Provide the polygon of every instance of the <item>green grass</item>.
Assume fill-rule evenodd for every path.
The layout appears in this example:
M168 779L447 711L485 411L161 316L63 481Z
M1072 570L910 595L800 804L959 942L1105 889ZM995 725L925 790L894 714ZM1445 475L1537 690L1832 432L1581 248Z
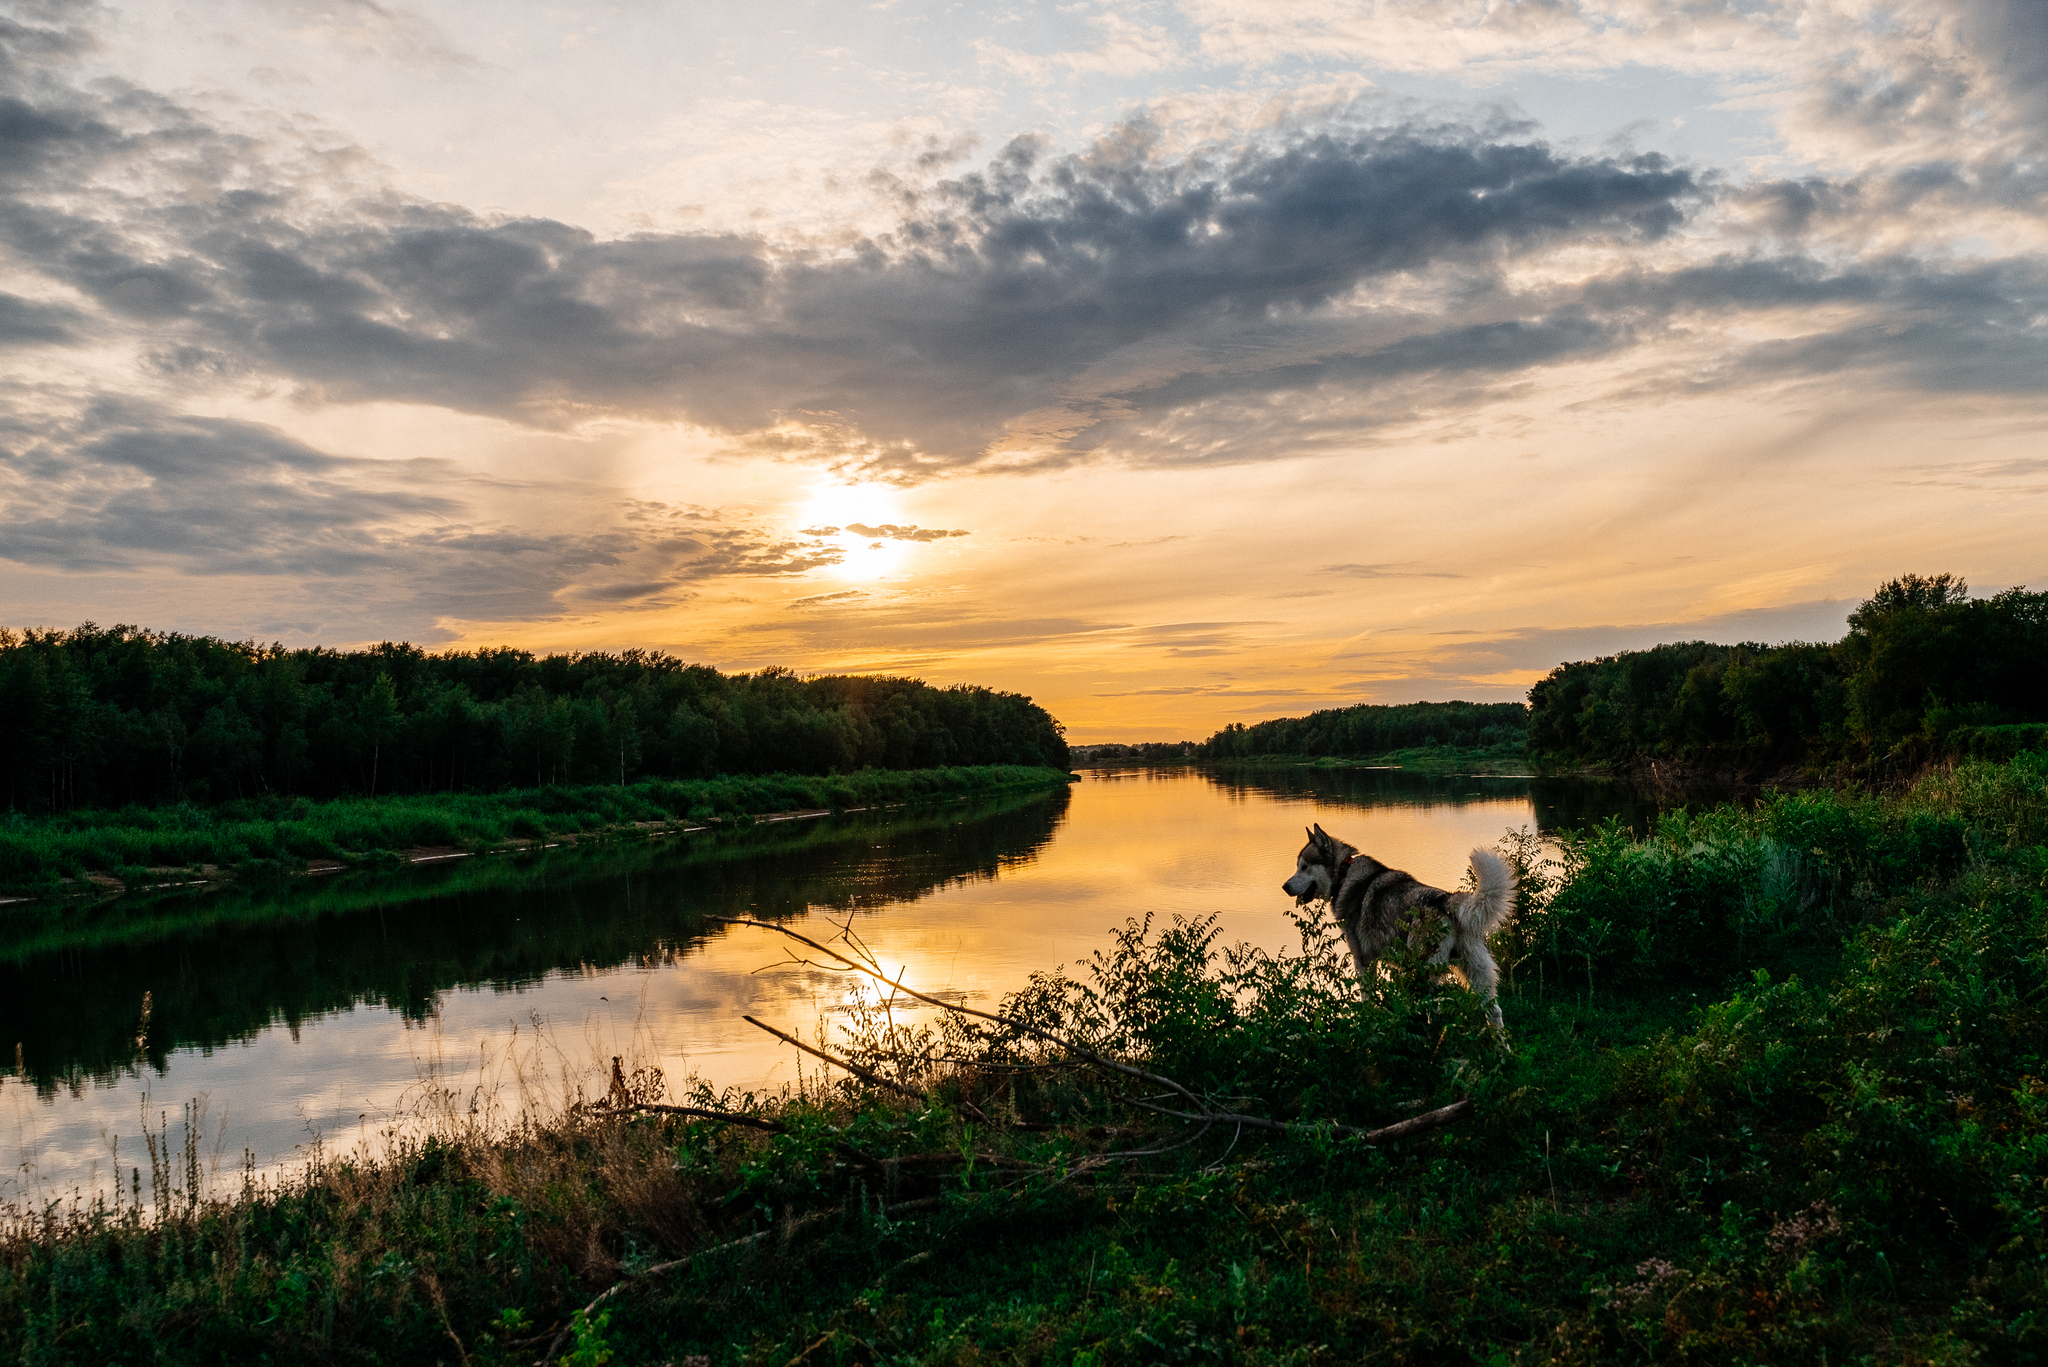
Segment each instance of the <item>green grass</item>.
M0 1240L0 1339L21 1362L534 1361L560 1325L567 1362L859 1363L2036 1362L2048 1343L2048 859L2043 762L2006 764L1965 764L1893 799L1806 795L1670 817L1642 841L1594 831L1548 863L1527 845L1510 850L1536 878L1506 951L1508 1039L1489 1034L1474 1000L1403 963L1363 1001L1326 925L1306 921L1301 949L1281 956L1217 945L1210 926L1128 924L1081 977L1045 976L1005 1005L1010 1016L1171 1077L1218 1107L1304 1124L1283 1136L1216 1124L1199 1134L1132 1104L1162 1090L1081 1066L1020 1026L978 1024L925 1035L855 1015L833 1047L926 1098L845 1082L784 1099L697 1098L781 1125L776 1133L681 1117L541 1116L492 1135L457 1122L378 1161L331 1162L278 1188L191 1199L171 1130L141 1205L55 1210ZM1376 1126L1458 1097L1476 1109L1450 1128L1378 1148L1308 1122ZM637 1269L696 1250L701 1261L632 1283L579 1325L577 1308ZM663 1090L646 1074L620 1081L642 1098ZM1741 948L1694 953L1736 929ZM1110 1150L1164 1150L1088 1164Z
M1065 772L1022 765L901 771L867 770L836 776L747 776L700 780L650 780L630 785L561 786L487 794L435 794L313 802L285 797L214 805L71 812L43 818L12 814L0 819L0 888L12 891L46 890L92 872L129 882L159 881L164 870L263 865L298 869L314 859L360 864L419 847L493 848L510 842L619 833L642 823L702 822L805 809L841 809L1022 787L1056 787L1069 781Z

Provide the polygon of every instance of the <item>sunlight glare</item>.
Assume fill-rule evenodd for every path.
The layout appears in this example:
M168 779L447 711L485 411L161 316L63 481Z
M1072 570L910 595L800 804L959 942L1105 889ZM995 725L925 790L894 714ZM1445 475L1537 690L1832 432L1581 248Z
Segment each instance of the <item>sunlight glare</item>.
M913 543L859 533L850 529L855 525L873 527L904 523L898 491L887 486L869 483L846 484L833 482L817 484L797 510L798 530L832 528L833 532L822 539L841 548L845 556L839 565L822 573L842 581L874 581L904 569Z

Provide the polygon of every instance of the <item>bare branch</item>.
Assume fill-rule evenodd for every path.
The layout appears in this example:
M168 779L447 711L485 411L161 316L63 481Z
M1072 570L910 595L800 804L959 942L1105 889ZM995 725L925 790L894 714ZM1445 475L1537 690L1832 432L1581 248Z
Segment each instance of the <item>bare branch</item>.
M1168 1088L1200 1112L1208 1112L1201 1098L1175 1080L1108 1058L1051 1031L1016 1019L943 1000L904 986L900 976L893 980L879 970L780 924L747 918L709 917L712 922L766 929L800 942L894 988L898 992L941 1009L987 1021L1050 1043L1100 1068Z
M1371 1130L1327 1122L1283 1122L1260 1117L1223 1112L1188 1113L1160 1106L1135 1098L1126 1097L1126 1103L1163 1115L1185 1120L1229 1124L1278 1133L1295 1133L1324 1128L1336 1134L1359 1137L1369 1144L1389 1143L1411 1135L1439 1128L1473 1111L1474 1103L1468 1098L1391 1125Z
M774 1120L703 1108L653 1103L634 1102L622 1105L614 1104L587 1104L582 1109L584 1113L598 1115L619 1115L636 1113L669 1114L722 1121L776 1133L786 1132L788 1127Z
M810 1055L818 1058L874 1085L918 1101L926 1099L924 1092L894 1081L863 1067L804 1042L801 1038L766 1024L751 1016L742 1016L743 1020Z

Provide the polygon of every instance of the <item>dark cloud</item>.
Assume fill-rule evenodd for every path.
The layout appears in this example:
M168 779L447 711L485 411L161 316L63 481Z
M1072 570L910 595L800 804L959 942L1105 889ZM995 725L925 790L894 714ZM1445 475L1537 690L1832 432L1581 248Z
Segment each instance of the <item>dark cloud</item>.
M109 318L150 328L152 367L204 379L255 369L286 378L329 400L401 400L551 424L605 412L688 419L734 434L736 451L796 456L902 473L978 460L1016 435L1069 458L1123 439L1116 419L1137 404L1170 409L1194 389L1229 389L1209 365L1150 385L1077 380L1130 368L1118 358L1165 343L1206 347L1318 320L1367 283L1424 268L1462 273L1480 291L1513 256L1557 241L1649 241L1671 231L1700 192L1691 174L1654 157L1587 159L1460 125L1364 128L1333 120L1241 147L1163 156L1142 120L1083 153L1053 157L1036 139L1016 139L984 169L911 196L895 230L825 256L773 251L756 239L720 234L644 234L611 241L557 222L488 220L456 207L368 197L344 211L308 206L287 189L304 169L146 92L45 89L16 92L1 112L10 169L0 237L49 281L94 300ZM1248 382L1254 392L1450 369L1532 365L1602 329L1562 316L1447 329L1363 354L1350 349L1295 362ZM130 193L78 196L77 186L121 179L143 187Z
M16 414L0 432L0 476L7 477L8 519L0 528L0 557L77 571L123 569L150 562L174 562L209 573L347 576L386 567L391 553L378 530L394 522L444 519L459 509L445 497L399 488L364 487L358 476L377 463L334 458L258 424L172 414L150 405L105 400L58 420ZM434 534L448 544L471 538L445 528Z
M546 426L617 414L695 422L727 435L732 455L796 459L902 480L991 459L1010 469L1107 456L1163 463L1237 462L1310 449L1516 393L1547 366L1640 350L1754 312L1832 306L1794 340L1728 346L1710 367L1673 374L1636 366L1638 388L1703 390L1866 370L1933 392L2037 393L2048 370L2048 274L2032 259L1963 263L1803 253L1818 226L1985 188L1992 168L1929 161L1864 180L1799 179L1732 191L1656 155L1569 155L1508 124L1372 123L1366 108L1326 111L1235 144L1173 151L1142 117L1071 155L1019 137L980 170L904 194L891 231L812 253L732 233L644 233L610 240L546 219L500 219L345 182L346 153L231 133L151 91L60 83L69 30L53 22L0 29L18 60L0 95L0 241L50 292L90 300L97 317L0 299L0 344L57 344L97 327L134 339L150 374L206 385L270 376L311 400L415 402ZM1965 0L1957 30L1981 51L1980 79L2019 91L2048 61L2025 0ZM1629 266L1718 195L1762 245L1706 264ZM431 54L430 32L403 11L361 1L298 8L345 40ZM1619 266L1545 276L1514 269L1555 248L1608 248ZM854 535L925 541L957 531L853 527ZM1836 93L1845 108L1880 98L1851 75Z
M628 505L612 527L577 533L537 533L479 525L461 496L473 492L447 463L433 460L372 460L325 453L258 423L178 414L149 403L105 398L67 410L51 395L16 392L0 413L0 560L80 574L171 570L183 574L371 582L386 600L412 605L427 615L482 619L553 615L565 593L579 601L647 606L676 600L676 589L713 578L794 576L840 562L842 550L724 520L715 511L647 503Z
M37 302L0 292L0 347L39 345L65 345L79 340L74 328L82 320L76 310L61 306Z

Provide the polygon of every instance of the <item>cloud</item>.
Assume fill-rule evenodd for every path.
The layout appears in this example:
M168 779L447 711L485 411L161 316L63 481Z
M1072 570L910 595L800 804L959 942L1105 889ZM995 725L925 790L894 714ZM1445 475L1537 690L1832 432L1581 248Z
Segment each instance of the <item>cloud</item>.
M304 580L337 585L361 580L413 618L522 619L559 614L565 600L644 607L680 601L676 590L712 579L797 576L841 562L843 550L783 536L713 510L642 502L600 512L583 530L531 531L479 522L465 500L476 485L444 462L430 459L383 460L331 454L259 423L176 413L149 402L106 396L67 405L62 396L18 389L0 394L0 561L84 575L170 571L184 575Z
M278 384L307 403L419 403L551 429L625 416L709 429L732 460L787 460L906 483L964 469L1039 470L1095 460L1170 465L1238 463L1368 445L1516 399L1558 367L1610 362L1606 403L1627 404L1853 374L1924 393L2040 394L2048 368L2048 271L2038 253L1943 255L1929 224L1970 204L2041 205L2041 167L2008 139L1967 165L1935 154L1740 185L1657 156L1561 151L1506 114L1439 116L1375 96L1299 107L1207 137L1136 115L1070 153L1019 136L979 170L903 189L888 230L817 246L726 232L648 232L605 238L570 224L410 199L379 181L361 151L217 127L192 108L135 86L63 84L64 30L17 25L0 38L41 68L0 92L0 229L27 293L0 297L0 345L128 344L145 373L189 385L195 405L217 386ZM1592 34L1728 72L1767 68L1797 25L1785 6L1750 14L1709 0L1668 13L1568 3L1489 9L1387 0L1385 20L1557 64ZM1870 104L1876 71L1915 99L1974 89L2006 129L2046 58L2018 0L1969 0L1959 10L1843 29L1842 109ZM1360 33L1352 8L1313 5L1202 21L1235 44L1350 42ZM292 9L421 53L433 46L400 10L357 3ZM725 573L780 573L824 552L765 546L727 554ZM868 538L925 541L965 532L890 525L841 529ZM1396 567L1365 565L1334 572L1391 578Z
M271 5L294 21L295 34L312 45L378 59L406 69L437 72L478 68L482 64L451 42L436 24L416 13L370 0L270 0Z
M884 524L876 526L854 523L846 527L847 531L862 537L917 542L926 542L971 535L967 530L926 529L915 526L901 526L894 524Z
M155 365L206 380L253 373L289 382L314 401L421 403L552 427L615 414L694 423L729 434L734 455L798 459L905 480L965 465L1054 465L1108 453L1166 460L1210 458L1140 431L1142 424L1205 399L1465 371L1524 368L1614 329L1553 313L1427 325L1410 309L1404 335L1360 349L1388 324L1359 294L1424 271L1470 302L1497 296L1504 265L1547 246L1652 243L1678 227L1703 190L1692 173L1653 157L1579 158L1488 126L1375 122L1377 113L1341 110L1243 140L1166 151L1159 128L1137 118L1082 151L1056 156L1037 138L1016 138L985 168L906 195L894 229L833 251L781 248L734 233L645 233L607 240L558 221L494 218L379 191L338 203L327 185L314 192L312 150L210 128L197 113L155 96L38 86L11 101L15 163L0 210L0 237L48 287L90 300L105 324L144 338Z
M81 340L75 330L82 316L70 307L39 302L0 292L0 348L21 346L66 345Z
M1408 565L1384 564L1334 564L1320 567L1321 572L1338 574L1361 579L1428 578L1457 579L1467 577L1453 572L1420 570Z
M791 601L788 606L792 609L797 610L850 604L868 598L868 594L860 590L844 590L806 596Z
M1796 641L1832 642L1846 634L1847 617L1858 601L1829 599L1672 622L1521 630L1448 645L1429 654L1431 672L1452 679L1534 670L1547 671L1563 662L1588 659L1673 642L1704 640L1730 644L1755 641L1770 645ZM1370 657L1373 651L1350 652L1338 658Z

